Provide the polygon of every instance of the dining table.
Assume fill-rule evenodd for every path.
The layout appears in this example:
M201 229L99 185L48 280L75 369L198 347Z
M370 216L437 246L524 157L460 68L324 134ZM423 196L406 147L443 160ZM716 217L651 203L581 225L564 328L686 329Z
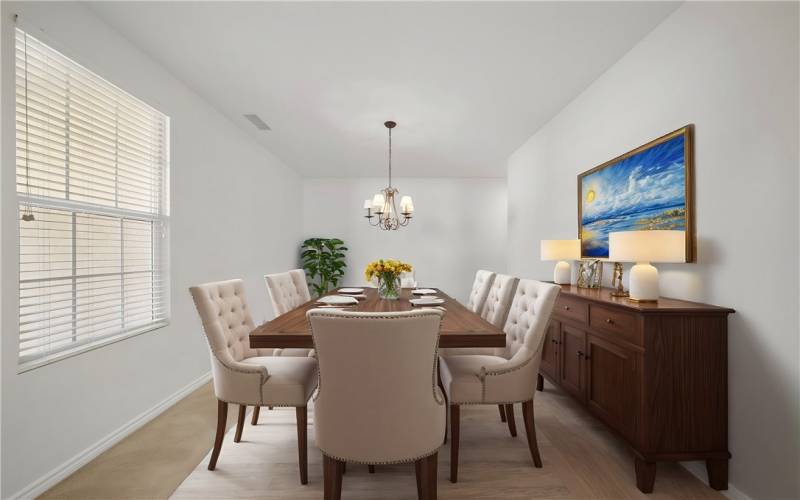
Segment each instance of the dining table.
M504 332L442 291L434 288L436 297L443 299L441 305L424 307L438 307L444 311L440 329L439 348L480 347L506 347L506 337ZM250 344L252 348L313 348L314 344L309 322L306 316L307 311L319 307L318 299L313 299L292 310L256 327L250 334ZM356 305L341 308L341 310L363 312L390 312L407 311L421 308L413 305L409 300L415 296L411 288L403 288L398 299L381 299L376 288L365 288ZM324 295L339 295L339 287Z

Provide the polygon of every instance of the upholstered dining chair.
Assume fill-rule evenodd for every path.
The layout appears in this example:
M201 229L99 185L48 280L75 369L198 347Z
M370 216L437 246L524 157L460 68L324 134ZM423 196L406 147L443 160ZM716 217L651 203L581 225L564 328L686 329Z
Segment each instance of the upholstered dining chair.
M264 276L272 307L277 317L290 311L311 300L310 293L304 270L300 269L296 269L282 273L268 274ZM306 356L313 355L312 349L306 349L291 348L287 349L275 349L272 355L281 356Z
M515 277L503 274L496 274L489 289L486 299L480 313L482 318L499 328L504 326L513 298L519 279Z
M486 270L477 270L470 294L466 305L472 312L480 314L486 301L489 291L496 276L496 273Z
M446 404L436 381L437 349L442 311L433 308L402 312L380 313L348 312L329 309L314 309L307 313L311 327L319 363L319 388L314 400L314 426L317 445L323 453L324 495L325 500L340 500L343 468L347 462L375 465L382 464L415 463L418 495L421 499L436 499L437 456L444 439L446 420ZM359 346L359 356L353 356L353 345Z
M208 466L209 470L215 470L224 437L229 404L239 404L239 411L234 442L240 442L242 434L247 405L295 407L296 411L300 476L302 484L307 484L307 402L316 388L318 379L316 358L310 357L279 357L260 355L258 351L250 347L249 334L255 326L246 299L242 280L236 279L193 286L190 291L201 319L210 350L214 390L218 401L218 422L214 446Z
M491 288L497 274L487 270L477 270L475 277L466 307L474 313L481 314ZM467 354L494 354L494 348L445 348L440 350L440 355L445 356Z
M513 408L514 404L521 403L529 448L535 467L542 467L535 431L533 401L536 390L535 385L541 358L546 329L560 286L532 280L520 280L513 297L513 301L504 328L506 335L506 346L494 355L461 355L440 357L440 374L450 411L451 481L457 483L460 428L460 406L466 404L495 404L504 406L506 419L512 436L516 436Z

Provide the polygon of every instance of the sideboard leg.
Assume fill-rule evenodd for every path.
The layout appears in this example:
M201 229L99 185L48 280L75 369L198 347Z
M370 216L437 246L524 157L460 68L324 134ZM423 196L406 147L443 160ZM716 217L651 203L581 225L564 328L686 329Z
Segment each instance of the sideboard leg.
M709 483L710 487L716 490L728 490L728 459L710 459L706 461L706 465Z
M636 481L638 489L644 493L652 493L654 485L656 473L656 462L647 462L638 458L635 458L635 465Z
M544 380L542 375L541 374L537 374L537 383L536 387L537 391L543 391L544 385Z

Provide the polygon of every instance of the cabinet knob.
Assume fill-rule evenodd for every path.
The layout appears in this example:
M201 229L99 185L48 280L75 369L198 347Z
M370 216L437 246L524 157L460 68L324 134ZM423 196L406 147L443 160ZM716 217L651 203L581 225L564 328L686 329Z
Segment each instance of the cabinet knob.
M569 311L570 309L570 307L566 305L562 307L565 308L563 309Z
M607 318L606 321L607 324L614 324L614 323L613 319L609 318Z
M581 350L577 351L577 355L579 358L584 356L584 354Z

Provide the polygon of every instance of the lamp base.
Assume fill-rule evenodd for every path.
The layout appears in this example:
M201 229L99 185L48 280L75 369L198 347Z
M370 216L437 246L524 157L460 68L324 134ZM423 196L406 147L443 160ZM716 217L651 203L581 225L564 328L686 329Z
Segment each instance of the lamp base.
M554 280L553 280L555 284L571 284L571 267L569 263L565 261L559 261L556 265L554 269Z
M630 271L629 288L630 300L636 302L653 302L657 301L659 294L658 272L656 268L647 262L642 263L638 263L632 267Z

